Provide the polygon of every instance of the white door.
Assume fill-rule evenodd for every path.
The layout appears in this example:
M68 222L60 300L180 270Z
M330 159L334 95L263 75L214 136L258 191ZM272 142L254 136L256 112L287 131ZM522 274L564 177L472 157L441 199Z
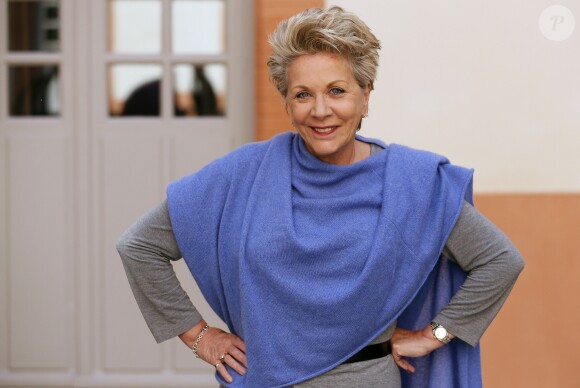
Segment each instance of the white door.
M250 1L210 0L62 0L58 1L0 0L0 87L0 378L0 385L25 384L75 386L214 386L212 368L192 358L191 352L177 340L156 345L135 304L115 248L116 239L137 217L163 199L167 183L200 167L253 137L253 9ZM216 322L204 303L198 303L199 295L182 262L177 264L178 275L210 321Z

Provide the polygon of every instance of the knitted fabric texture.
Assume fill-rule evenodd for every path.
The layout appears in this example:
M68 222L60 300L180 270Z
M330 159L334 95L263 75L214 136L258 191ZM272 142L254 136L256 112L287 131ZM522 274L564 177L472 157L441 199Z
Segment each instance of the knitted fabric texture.
M247 375L241 376L229 368L235 382L228 384L215 374L221 384L233 387L284 387L312 378L337 366L369 343L396 319L409 328L423 328L448 301L466 275L451 262L438 258L460 212L464 198L471 199L471 171L448 163L446 159L431 153L360 137L364 141L381 145L385 150L354 164L341 166L324 163L310 154L300 136L287 132L266 142L249 144L213 162L198 172L173 183L168 187L169 212L175 235L183 256L206 300L230 330L245 340L248 365ZM421 364L415 377L403 376L405 387L476 387L481 384L478 348L472 348L457 340L417 362Z

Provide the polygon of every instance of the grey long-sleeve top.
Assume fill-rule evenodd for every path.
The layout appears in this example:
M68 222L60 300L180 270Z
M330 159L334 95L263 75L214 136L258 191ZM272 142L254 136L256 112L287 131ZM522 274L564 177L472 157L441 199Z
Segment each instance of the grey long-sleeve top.
M520 254L505 235L494 225L469 204L465 202L458 220L445 244L444 253L463 268L469 274L464 283L449 303L433 320L441 324L457 337L471 345L475 345L498 312L506 299L524 265ZM179 283L170 261L180 259L181 255L173 233L166 200L145 215L123 234L117 245L133 292L143 315L156 341L161 342L181 334L200 322L202 318Z
M460 215L444 247L443 253L468 273L467 279L452 299L433 320L446 327L448 331L472 346L477 343L504 303L524 266L521 255L505 235L492 223L468 203L464 202ZM118 242L117 249L122 259L128 279L139 307L155 339L159 343L183 333L200 322L202 318L179 283L171 263L182 257L173 233L166 200L146 214L124 233ZM380 342L390 338L396 325L396 321L372 342ZM382 150L380 146L371 143L371 155Z

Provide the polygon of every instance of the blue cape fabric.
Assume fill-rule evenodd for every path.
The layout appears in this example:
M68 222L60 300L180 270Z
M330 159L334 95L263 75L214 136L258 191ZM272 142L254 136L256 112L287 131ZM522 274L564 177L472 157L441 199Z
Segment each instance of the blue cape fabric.
M343 166L327 164L310 155L299 135L286 132L266 142L249 144L213 162L198 172L172 183L167 190L170 217L178 245L206 300L231 331L245 340L248 363L247 375L241 376L230 369L235 382L227 384L216 375L221 384L233 387L284 387L312 378L337 366L365 346L397 319L399 326L416 329L424 327L448 301L466 276L456 265L440 257L444 245L459 215L464 198L471 200L472 171L452 165L444 158L431 153L360 137L364 141L381 145L385 150L354 164ZM479 351L458 340L425 357L411 362L419 365L416 375L403 374L403 387L481 387Z

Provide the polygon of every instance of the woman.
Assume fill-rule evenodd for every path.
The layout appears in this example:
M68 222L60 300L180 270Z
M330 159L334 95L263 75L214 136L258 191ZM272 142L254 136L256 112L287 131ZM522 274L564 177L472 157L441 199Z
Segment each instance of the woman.
M268 62L272 80L282 96L296 133L284 133L267 142L248 144L169 186L166 200L130 228L117 244L132 288L149 327L158 342L177 336L199 357L215 367L221 385L240 387L412 386L471 387L481 386L478 341L507 297L524 263L508 239L470 205L472 171L451 165L441 156L365 138L356 134L366 114L378 63L379 41L357 16L335 7L324 10L311 8L281 23L270 39L273 50ZM170 262L183 256L208 303L227 325L231 333L207 326L176 280Z

